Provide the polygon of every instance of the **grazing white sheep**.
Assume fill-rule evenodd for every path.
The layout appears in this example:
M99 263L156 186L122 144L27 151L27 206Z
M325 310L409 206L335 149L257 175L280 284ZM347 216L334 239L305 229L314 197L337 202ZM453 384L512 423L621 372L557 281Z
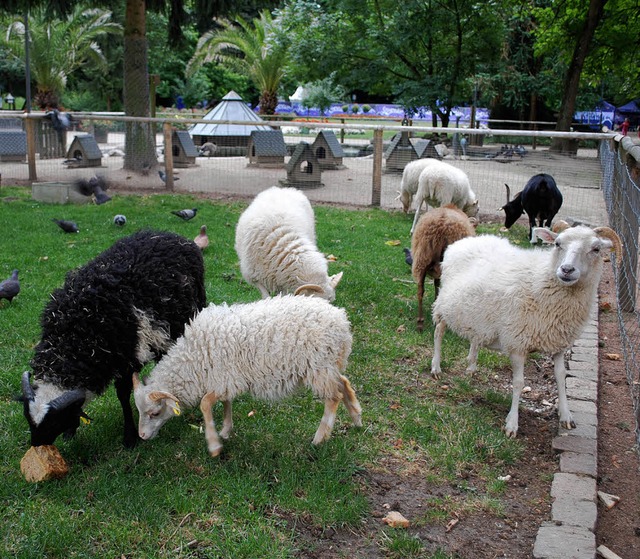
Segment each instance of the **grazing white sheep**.
M239 218L236 230L235 246L240 262L241 273L246 281L260 290L263 298L276 293L289 293L320 296L331 301L335 300L335 289L342 277L342 272L329 277L327 260L318 250L316 243L314 212L308 199L302 192L292 188L282 188L274 186L259 193Z
M204 417L206 438L209 452L213 457L220 453L222 446L214 425L211 408L218 400L224 403L222 438L228 438L232 429L232 399L247 392L257 398L274 401L289 395L301 385L310 388L315 396L325 401L324 415L313 440L315 446L330 438L339 402L343 401L355 425L361 427L361 407L347 378L343 376L352 347L352 336L346 312L321 298L285 295L246 304L207 306L186 326L184 334L155 367L144 384L134 375L134 398L140 414L139 434L142 439L152 439L168 419L180 413L179 403L192 408L199 403Z
M412 235L418 222L421 207L424 201L427 206L438 207L449 204L455 205L471 217L475 217L478 212L478 200L470 185L469 180L465 172L450 164L435 159L421 170L418 180L418 188L415 195L416 203L416 210L411 231Z
M404 168L401 181L401 189L398 197L402 204L404 213L408 213L412 203L413 198L418 189L418 182L421 172L432 163L437 160L433 158L423 158L409 162Z
M449 246L443 260L440 292L433 305L432 314L435 326L434 351L431 370L434 377L441 373L441 345L446 326L470 342L467 373L476 371L479 346L494 349L509 355L513 371L513 391L511 408L506 420L505 431L509 437L515 437L518 429L518 403L524 384L524 365L528 353L535 351L552 354L558 393L559 424L567 429L575 427L566 399L564 354L582 331L594 302L602 270L604 253L613 247L620 260L622 248L618 235L608 227L590 228L577 225L558 234L543 228L534 229L536 235L544 241L556 244L553 248L522 249L512 245L505 239L487 235L462 239Z

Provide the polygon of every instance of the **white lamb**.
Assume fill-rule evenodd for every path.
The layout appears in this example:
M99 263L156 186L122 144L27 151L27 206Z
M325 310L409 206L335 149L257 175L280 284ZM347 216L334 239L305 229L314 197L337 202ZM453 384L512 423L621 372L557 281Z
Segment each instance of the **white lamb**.
M488 235L466 238L449 245L442 264L441 288L432 310L435 327L432 373L435 377L441 373L441 345L446 326L471 342L468 358L468 374L476 371L479 346L501 351L509 355L513 371L513 391L511 408L506 420L505 432L510 437L515 437L518 429L518 403L524 384L524 365L528 353L535 351L552 354L558 393L559 424L567 429L576 427L568 406L565 387L564 353L573 343L584 327L594 302L602 270L604 253L613 247L620 260L622 247L618 235L607 226L593 229L577 225L558 234L543 228L534 229L539 239L555 244L554 248L523 249L513 246L505 239Z
M263 298L278 293L289 293L320 296L331 301L335 300L335 289L342 277L342 272L329 277L327 260L319 251L316 245L315 222L314 212L308 199L302 192L292 188L282 188L274 186L259 193L239 218L236 230L235 247L240 263L241 272L245 280L259 289Z
M437 160L431 160L432 162L424 167L418 178L418 188L415 196L416 202L416 210L411 231L413 235L419 216L421 207L424 201L427 206L438 207L452 203L463 211L470 217L475 217L478 212L478 200L470 185L469 180L465 172L450 164Z
M330 438L339 402L343 401L355 425L361 426L361 407L347 378L342 374L346 368L352 345L350 324L345 311L320 298L285 295L246 304L207 306L186 326L184 334L155 367L144 384L134 375L134 395L139 414L139 434L142 439L152 439L168 419L180 413L180 404L193 408L199 403L204 418L206 439L210 454L217 457L222 447L213 421L212 406L220 399L225 407L221 438L228 438L232 429L232 399L247 392L257 398L274 401L289 395L300 386L306 386L325 402L324 415L313 440L315 446Z

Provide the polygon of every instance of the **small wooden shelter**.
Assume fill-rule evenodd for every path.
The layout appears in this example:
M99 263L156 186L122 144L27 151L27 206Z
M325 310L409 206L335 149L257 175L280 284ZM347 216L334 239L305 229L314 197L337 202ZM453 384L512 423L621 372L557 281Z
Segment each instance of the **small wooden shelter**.
M22 162L26 160L27 150L26 132L21 129L0 129L0 162L11 161L17 161Z
M102 163L102 153L93 135L89 134L80 134L75 136L67 152L67 163L73 167L99 167Z
M343 162L344 152L334 132L330 130L320 130L311 146L322 170L329 169L341 169L345 168Z
M287 176L286 180L281 180L280 185L300 188L316 188L322 186L321 177L321 169L318 161L310 145L305 142L300 142L296 147L289 161L286 166Z
M247 156L249 160L249 165L254 165L260 167L284 167L284 159L287 154L287 149L282 132L279 128L278 130L252 130L249 140L247 152Z
M419 158L416 150L410 140L408 132L401 132L394 137L385 153L386 162L385 167L386 171L391 172L401 172L408 163Z
M432 158L441 159L441 157L438 153L433 142L431 140L423 139L419 139L414 143L414 148L419 158Z
M174 130L172 136L172 144L173 166L179 168L184 168L196 165L196 158L198 155L198 151L188 131L184 130Z

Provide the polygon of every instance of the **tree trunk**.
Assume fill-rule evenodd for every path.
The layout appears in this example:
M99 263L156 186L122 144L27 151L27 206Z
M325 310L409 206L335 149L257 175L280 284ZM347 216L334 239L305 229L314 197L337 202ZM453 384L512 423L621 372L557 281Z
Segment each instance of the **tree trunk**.
M588 13L581 33L577 41L565 80L562 100L555 131L569 131L575 111L575 103L578 92L581 74L593 37L602 17L607 0L590 0ZM568 139L554 138L549 150L560 152L571 152L572 140Z
M148 64L147 56L146 21L145 13L146 5L145 0L126 0L126 12L124 36L124 107L126 116L150 117ZM155 141L154 126L148 123L126 122L124 169L140 171L155 167L157 163L155 148Z

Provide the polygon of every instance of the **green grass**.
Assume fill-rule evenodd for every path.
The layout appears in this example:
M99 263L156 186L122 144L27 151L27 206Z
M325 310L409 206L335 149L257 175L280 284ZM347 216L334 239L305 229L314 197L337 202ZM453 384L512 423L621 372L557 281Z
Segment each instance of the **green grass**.
M56 206L34 202L27 188L0 189L3 230L0 257L0 280L18 267L23 289L14 302L0 301L0 459L2 523L0 556L23 558L164 557L248 557L290 558L304 554L304 540L298 537L300 526L356 530L370 514L366 471L384 467L387 457L435 484L457 486L461 472L473 489L434 509L500 514L502 493L497 477L523 456L523 443L505 438L501 431L509 399L490 390L487 377L507 363L490 352L482 352L477 379L464 378L467 343L448 332L443 349L446 379L432 380L429 371L433 334L429 320L423 334L416 332L416 291L401 248L409 245L410 218L399 212L316 207L319 248L337 257L329 272L345 271L335 302L346 309L353 325L354 347L347 372L363 407L363 429L353 429L344 408L340 409L332 439L318 449L309 444L322 415L322 404L305 392L273 406L242 396L234 405L235 432L217 460L207 455L199 410L188 410L165 426L157 438L128 451L121 446L122 416L113 388L89 404L87 411L93 423L81 427L73 440L56 442L72 470L64 480L29 485L20 474L19 463L28 446L28 428L15 397L39 336L39 318L52 290L62 285L66 272L87 262L118 239L144 226L174 231L192 239L205 223L212 243L205 253L207 297L213 303L258 300L259 292L243 282L233 246L235 225L245 203L218 203L187 196L118 196L103 206ZM424 556L421 542L408 534L387 531L381 526L376 540L386 557ZM65 234L50 221L52 217L72 219L80 225L79 235ZM198 218L185 223L168 212L186 207L199 207ZM121 230L110 221L117 212L127 215L128 224ZM527 231L523 228L509 234L524 242ZM445 513L422 521L445 523ZM444 550L433 557L450 557ZM429 285L427 302L434 297Z

